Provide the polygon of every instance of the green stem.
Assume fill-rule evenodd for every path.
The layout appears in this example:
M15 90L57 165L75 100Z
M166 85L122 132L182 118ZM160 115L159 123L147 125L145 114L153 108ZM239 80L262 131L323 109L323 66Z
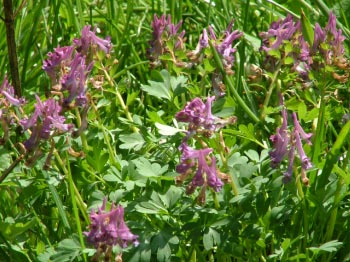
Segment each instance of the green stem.
M299 199L301 201L302 205L303 213L302 211L303 221L303 231L304 237L302 240L303 245L302 246L301 250L305 250L308 244L308 233L309 229L308 216L308 212L305 197L301 180L301 176L298 176L296 180L297 188ZM308 261L308 253L305 251L306 257L306 261Z
M316 130L314 138L312 150L313 150L312 155L312 162L316 167L319 162L319 156L323 154L321 154L321 150L322 144L324 140L325 124L325 113L326 107L324 99L325 95L325 88L324 86L321 90L321 96L319 104L319 114L318 114ZM317 175L317 171L313 171L315 172L310 172L309 179L310 177L310 184L313 184L315 180Z
M102 121L98 112L98 110L94 103L91 100L91 104L95 112L95 114L99 124L98 125L99 129L102 131L105 142L107 146L107 148L109 155L109 159L112 165L118 167L116 168L120 168L120 166L118 162L116 161L117 157L117 153L113 149L110 143L109 138L104 126L103 125Z
M69 157L68 153L66 151L67 170L67 176L69 185L69 189L71 197L73 209L73 211L76 223L77 229L78 234L80 242L82 249L85 249L85 245L82 231L81 226L79 214L77 206L76 199L77 198L75 193L76 193L75 187L72 176L70 168ZM85 253L83 253L84 260L87 261L87 258Z
M87 141L86 136L84 132L81 132L80 136L82 144L83 147L85 152L88 152L89 150ZM75 108L75 113L77 124L78 129L80 127L82 122L81 119L80 113L78 108Z
M216 50L216 49L212 42L209 42L210 45L213 53L214 59L219 70L223 77L224 81L228 86L230 92L233 95L237 102L242 108L245 112L254 122L259 123L260 119L256 116L238 93L236 89L235 89L232 81L225 71L220 57Z
M102 69L106 77L108 82L111 87L114 86L116 89L116 97L123 110L125 114L127 119L132 123L133 123L133 119L122 97L118 89L116 84L110 76L105 67L102 64ZM134 133L139 133L139 132L138 128L133 125L131 128Z
M234 195L237 196L238 196L239 192L238 193L238 189L235 183L233 178L230 179L230 184Z
M85 221L88 222L89 220L89 219L86 213L86 205L83 200L79 192L74 183L73 182L73 186L75 193L76 199L78 200L79 208L83 216ZM62 159L58 153L57 150L54 150L53 155L55 156L56 160L60 166L65 176L69 179L70 169L69 163L65 165ZM68 157L67 160L68 161L69 161ZM67 166L68 168L65 167Z
M327 229L325 237L325 242L332 240L332 238L336 221L338 208L338 203L340 202L341 198L341 189L343 185L343 180L340 176L338 179L337 185L337 189L336 192L334 196L334 202L333 206L334 208L331 213L328 223Z
M264 120L266 116L266 110L270 101L271 96L275 86L275 82L277 81L277 78L279 74L282 63L279 63L275 71L271 82L269 86L268 91L266 94L264 102L262 111L260 116L260 120Z

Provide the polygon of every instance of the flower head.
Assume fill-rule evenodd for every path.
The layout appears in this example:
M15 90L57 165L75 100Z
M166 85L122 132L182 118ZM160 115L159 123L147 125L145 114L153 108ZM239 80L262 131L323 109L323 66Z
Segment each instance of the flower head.
M166 17L164 14L158 18L159 17L155 14L152 23L151 21L151 26L153 30L153 38L150 43L149 55L153 66L160 63L159 58L162 55L167 53L172 55L173 58L176 59L173 61L179 65L182 63L177 61L174 54L175 50L183 49L183 45L185 33L185 30L182 30L179 34L179 30L182 25L182 21L174 25L171 21L171 16L169 15ZM173 42L173 48L169 48L168 42Z
M46 100L47 101L42 102L38 96L36 95L37 102L35 106L35 110L33 114L30 118L23 118L20 122L24 130L30 129L32 133L30 137L24 144L27 150L32 150L39 146L40 140L47 140L50 136L56 132L63 133L69 131L73 126L70 124L65 124L65 117L61 115L61 107L56 100L51 98Z
M233 20L228 26L226 30L225 29L224 37L220 38L216 37L215 33L212 27L210 25L209 28L209 34L210 38L214 41L214 45L217 51L223 58L223 63L225 68L227 72L230 72L232 66L234 61L234 57L233 55L236 51L236 49L232 47L234 41L240 38L243 34L244 33L237 31L239 30L233 30L232 32L233 24Z
M13 86L8 82L7 75L5 75L3 82L0 87L0 94L4 96L4 99L1 99L1 96L0 97L0 105L3 104L4 104L7 106L11 105L18 106L19 106L25 103L25 99L23 98L16 98Z
M215 121L218 119L211 113L211 107L212 103L215 98L214 96L208 97L205 104L201 99L197 97L187 104L184 109L177 113L175 117L178 121L189 123L189 135L196 132L200 132L200 129L210 133L216 129Z
M194 175L191 182L188 187L187 193L192 193L196 187L209 186L213 188L217 192L221 190L223 183L219 178L216 169L216 161L214 156L208 159L208 155L212 152L212 148L205 148L196 150L188 146L186 142L183 142L179 148L182 154L180 164L176 167L176 171L180 173L183 176L187 177L191 173L195 171ZM210 165L208 165L208 160L210 161Z
M76 105L81 106L85 105L87 103L86 92L86 82L87 78L91 71L93 66L93 62L86 66L86 61L85 57L80 54L76 54L70 65L70 72L64 75L61 82L62 86L62 91L68 90L68 97L64 101L65 105L70 104L76 98Z
M98 208L98 214L93 209L90 215L91 224L90 227L90 231L83 233L87 236L88 242L92 244L97 248L104 245L111 246L118 245L123 248L127 247L131 243L136 246L139 244L137 235L132 234L124 221L124 208L119 205L116 208L113 203L109 212L106 209L106 205L107 199L105 198L101 207Z
M65 68L69 65L71 61L74 48L73 46L66 46L64 47L59 47L55 48L53 52L50 52L47 54L48 58L44 60L42 69L48 74L54 84L58 84L60 76L65 72Z
M101 37L96 36L96 29L95 27L93 31L90 30L92 26L89 25L85 26L84 27L81 34L81 38L74 39L73 42L74 46L76 46L79 53L86 55L89 51L91 47L91 46L95 46L106 53L110 52L112 48L112 43L111 45L110 36L105 39L99 38Z
M294 166L296 151L299 157L301 164L301 172L303 176L303 181L308 181L306 174L306 170L312 167L311 161L310 160L305 153L302 144L302 140L311 145L310 139L312 135L311 133L306 133L301 126L298 120L295 112L292 113L292 116L294 127L292 131L288 130L287 123L287 111L285 108L282 110L283 122L281 128L277 128L276 134L271 136L271 139L273 143L273 149L270 151L271 165L274 169L288 156L288 167L286 172L284 172L283 182L287 183L291 181ZM280 96L280 102L283 106L283 98L284 97Z

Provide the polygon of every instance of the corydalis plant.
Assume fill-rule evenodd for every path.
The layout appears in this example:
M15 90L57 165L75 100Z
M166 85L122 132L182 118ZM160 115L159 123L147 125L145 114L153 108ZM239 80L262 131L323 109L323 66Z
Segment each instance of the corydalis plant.
M15 94L13 86L8 82L7 75L5 75L4 79L0 87L0 119L1 125L3 132L3 136L0 140L0 144L6 143L9 137L10 126L17 120L17 114L14 109L14 107L18 108L22 112L21 107L25 102L25 98L17 98Z
M301 176L302 182L306 185L308 185L308 179L306 175L306 171L312 167L310 160L305 153L302 144L303 139L307 144L311 145L310 139L312 135L311 133L306 133L301 126L298 120L296 113L294 111L292 114L293 123L294 127L291 132L288 128L288 114L286 109L283 104L283 99L281 96L282 115L283 121L281 127L278 127L275 134L269 137L273 144L273 148L269 153L271 160L271 167L276 168L287 156L288 160L288 167L286 172L284 172L283 182L287 183L291 181L294 167L295 159L296 152L298 154L301 164Z
M183 44L184 40L185 31L178 32L182 24L182 20L176 25L171 22L171 17L169 14L167 17L163 15L158 18L158 16L154 14L154 18L151 24L153 31L153 38L150 42L151 47L148 51L151 62L151 66L155 67L161 64L161 56L166 54L170 55L174 63L180 65L182 62L178 61L175 55L175 51L184 48Z
M233 47L235 41L239 39L243 34L237 30L233 30L233 20L221 36L217 36L211 26L208 27L208 30L203 28L203 32L200 36L196 49L187 53L187 55L190 60L190 65L193 66L203 63L204 59L212 60L212 52L207 50L211 48L210 47L210 42L212 43L220 57L225 70L226 74L233 75L234 72L232 68L233 68L235 56L236 48ZM225 91L226 87L222 81L223 77L221 73L217 68L211 73L211 79L212 85L215 93L218 97L225 95ZM218 67L214 65L215 69Z
M103 257L106 259L103 261L112 261L112 250L113 246L118 245L122 248L126 248L130 244L134 244L136 247L139 243L138 240L138 236L131 233L124 220L124 208L119 205L115 207L113 202L109 212L106 209L107 200L108 199L104 198L102 206L98 208L97 214L94 209L91 212L90 217L91 223L90 227L90 231L84 233L87 237L88 243L93 244L97 251L93 258L93 261L100 261L98 260ZM121 256L119 253L117 256Z
M80 135L87 126L88 99L87 94L87 82L94 64L94 59L98 50L109 53L112 46L109 38L105 39L101 39L95 35L95 30L91 31L89 25L83 28L81 38L74 40L72 46L59 47L55 48L53 52L48 54L48 58L43 63L43 68L50 78L52 83L51 97L43 102L36 94L35 112L29 117L23 117L20 122L24 131L28 130L30 136L23 144L29 156L27 163L32 164L40 157L44 154L41 147L45 142L49 142L50 147L45 166L49 166L51 155L55 148L54 137L66 133L71 134L74 125L67 123L65 115L67 111L76 108L80 111L80 126L73 133L72 137L76 137Z
M323 28L316 22L314 33L314 39L306 39L303 34L302 29L302 22L293 18L289 13L286 18L272 23L268 31L260 33L262 40L261 50L266 52L266 59L264 63L264 68L270 71L274 71L282 65L284 68L288 68L299 75L298 81L302 82L312 80L315 74L331 72L332 78L342 83L347 82L350 67L349 62L344 55L344 42L345 38L342 34L341 30L336 28L336 18L332 12L329 16L328 24Z
M96 29L93 31L90 30L91 26L85 26L82 31L81 38L75 39L74 38L72 46L59 47L55 48L53 53L48 53L48 58L43 63L43 69L46 71L52 82L53 91L60 94L62 97L62 107L86 106L87 101L86 93L87 81L91 72L94 62L96 51L101 50L108 54L111 51L112 45L109 37L102 39L96 36L95 33ZM76 103L72 104L73 100Z
M204 141L212 136L214 132L218 130L225 125L236 121L235 117L225 120L219 118L213 115L211 111L212 103L216 97L208 97L205 104L200 98L195 98L184 107L184 109L177 113L175 117L178 121L188 123L186 134L179 148L181 155L180 163L176 166L176 170L180 175L176 178L177 184L183 183L186 179L190 177L191 181L187 187L187 194L192 194L198 186L202 188L198 199L202 205L205 201L205 193L207 188L210 187L216 192L220 191L223 185L223 181L228 180L227 176L219 171L216 165L216 159L213 154L213 149L208 147ZM190 139L196 140L204 148L194 149L189 146L188 143Z
M233 73L232 69L234 61L234 53L236 52L236 48L233 47L234 41L238 40L243 34L237 30L233 30L233 20L224 32L222 36L216 36L215 32L211 26L208 27L208 31L205 29L203 29L203 33L200 36L196 49L188 53L189 58L192 62L201 63L203 59L204 54L204 50L209 47L209 41L212 41L215 48L217 52L221 55L223 64L226 72L231 75Z

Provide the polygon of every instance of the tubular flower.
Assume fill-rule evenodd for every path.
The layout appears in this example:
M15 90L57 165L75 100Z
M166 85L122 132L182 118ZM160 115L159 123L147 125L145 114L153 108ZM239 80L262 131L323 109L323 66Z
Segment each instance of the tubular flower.
M328 66L332 66L334 71L332 71L332 77L342 83L345 83L348 79L350 67L349 62L344 56L344 37L341 30L336 28L336 17L331 11L327 25L323 28L317 23L315 24L313 41L312 46L305 39L302 30L300 20L294 21L293 17L289 14L284 20L280 20L272 23L268 31L260 33L262 40L261 50L266 52L265 68L274 71L278 63L285 60L280 58L285 58L289 57L293 58L293 63L288 62L284 66L299 74L301 81L310 81L309 76L309 71L314 71L318 72L321 68L323 70ZM269 51L278 50L274 55ZM279 53L278 57L273 56Z
M294 165L295 161L294 161L296 153L298 154L301 164L301 172L303 175L303 183L308 186L308 180L306 176L306 170L310 169L312 165L303 148L302 143L303 139L307 144L311 145L310 139L312 135L311 133L306 133L302 128L297 118L296 113L292 112L292 116L294 127L292 131L288 130L287 125L287 113L286 109L282 109L283 122L281 128L277 128L276 134L270 137L273 143L273 148L269 153L271 160L271 167L276 168L287 156L288 160L288 167L286 172L284 172L283 182L287 183L291 181ZM283 99L281 96L281 103L283 103Z
M64 92L64 96L68 96L63 99L63 106L66 107L71 104L75 99L75 106L83 106L87 103L86 92L86 82L94 64L91 58L93 54L92 47L99 49L108 54L111 50L112 46L109 36L105 39L97 37L95 33L96 27L93 32L90 30L91 26L85 26L82 31L81 38L74 39L72 46L59 47L54 49L54 52L48 54L48 58L43 61L43 68L51 79L54 91Z
M60 76L65 73L66 69L66 68L71 62L72 57L74 49L74 47L72 46L66 46L64 47L58 47L54 49L54 52L50 52L47 54L48 58L44 60L43 65L43 69L48 75L51 78L53 85L59 84Z
M272 167L276 167L285 157L288 151L288 145L290 141L287 126L287 112L285 108L282 110L283 122L281 128L277 128L276 134L271 136L270 139L273 143L273 147L274 149L269 153L271 158L271 165Z
M10 105L19 106L25 103L25 102L24 98L16 98L13 86L8 82L7 75L5 75L3 82L0 87L0 95L1 95L5 97L3 98L0 97L0 105L4 104L7 108Z
M137 235L132 234L124 221L124 208L119 205L116 208L113 203L109 212L106 209L106 204L107 200L105 198L101 207L98 208L98 214L93 209L90 215L91 224L90 227L90 231L83 233L87 236L88 242L92 244L97 248L105 246L107 247L110 246L118 245L123 248L127 247L131 243L136 246L139 244Z
M215 98L214 96L208 97L205 104L201 99L197 97L190 102L188 102L184 109L177 113L174 117L179 121L189 123L188 132L189 136L197 132L203 132L207 135L211 136L210 135L216 128L216 121L218 118L213 115L211 111L211 107L212 103Z
M153 30L153 38L150 42L149 56L151 60L153 66L160 64L159 57L164 54L168 53L172 56L176 64L181 65L181 62L176 61L175 57L174 52L179 49L183 49L183 44L184 40L185 32L184 30L179 33L179 29L180 29L182 25L182 20L177 24L173 24L171 21L171 16L169 15L166 17L164 14L158 18L158 17L155 13L151 26ZM173 46L168 45L168 43L173 43Z
M86 61L85 57L84 57L79 54L77 54L72 61L70 67L70 72L63 76L62 82L62 91L68 91L68 97L64 101L64 105L69 105L75 98L76 102L76 105L80 106L84 106L87 102L86 93L86 80L92 69L93 63L86 65Z
M311 133L308 134L303 130L298 121L296 113L293 112L292 116L294 124L294 130L295 142L300 159L301 161L303 171L304 170L310 169L312 166L312 165L309 158L306 155L303 149L301 141L301 138L309 144L311 145L310 139L312 135Z
M260 33L260 37L262 37L263 41L262 50L267 51L265 52L271 51L269 50L279 49L282 44L284 44L285 39L286 40L291 40L295 32L300 31L301 29L301 25L300 21L294 22L292 15L288 14L286 18L284 20L280 19L277 21L272 23L269 30L265 32Z
M84 55L88 54L91 47L94 46L98 47L98 48L106 53L110 53L112 46L110 39L110 36L105 39L99 38L101 37L96 36L96 28L92 31L90 30L92 26L88 25L86 26L84 26L84 27L81 34L81 38L74 39L73 42L74 46L76 46L78 52Z
M233 25L233 20L228 26L222 39L217 39L213 30L209 25L209 32L210 38L214 40L214 45L218 53L222 55L223 59L223 62L224 66L228 72L230 71L232 66L233 66L234 58L233 54L236 52L236 49L232 47L234 41L240 38L243 34L243 33L236 30L232 31Z
M36 97L37 102L35 106L35 110L32 116L28 119L22 119L20 122L24 130L31 129L31 135L29 139L23 143L26 149L30 151L38 147L41 140L48 140L50 136L56 132L63 133L69 131L73 126L70 124L65 124L65 117L61 115L61 107L56 100L50 98L43 103L37 95Z
M217 192L221 190L223 183L218 177L216 169L216 162L215 157L210 157L210 165L208 165L207 159L212 150L211 148L206 148L197 150L189 147L186 142L183 142L179 148L182 154L180 164L176 167L176 171L181 174L178 180L183 181L187 176L193 172L195 168L197 169L187 189L187 194L192 194L196 187L209 186L213 188Z

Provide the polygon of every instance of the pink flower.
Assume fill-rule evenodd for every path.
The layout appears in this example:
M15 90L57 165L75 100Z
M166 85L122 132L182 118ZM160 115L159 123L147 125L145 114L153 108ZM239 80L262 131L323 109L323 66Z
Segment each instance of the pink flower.
M102 207L98 207L98 214L93 209L90 215L91 224L90 227L90 231L84 233L87 237L89 243L94 244L96 248L105 244L111 246L118 245L123 248L127 247L129 243L133 243L136 247L139 244L137 235L132 234L124 221L124 208L119 205L116 208L113 203L109 212L106 211L106 204L107 200L106 197L103 201Z

